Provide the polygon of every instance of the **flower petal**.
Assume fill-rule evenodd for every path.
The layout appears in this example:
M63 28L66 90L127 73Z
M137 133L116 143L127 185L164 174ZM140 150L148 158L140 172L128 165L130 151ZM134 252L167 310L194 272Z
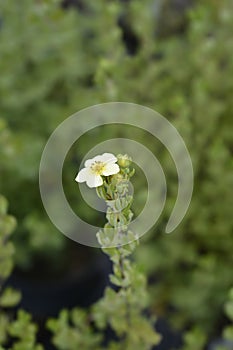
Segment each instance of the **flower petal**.
M117 159L113 154L109 153L103 153L105 154L95 156L94 158L86 160L84 164L86 168L87 167L90 167L93 163L98 162L109 163L113 163L117 162Z
M88 168L84 168L80 170L75 179L75 181L76 181L80 183L85 182L88 176L89 172L90 172Z
M99 161L101 157L99 154L98 156L96 156L93 158L86 160L84 164L86 166L84 167L89 167L94 163L96 162L94 161Z
M100 175L90 174L89 172L88 178L87 176L86 182L88 186L88 187L92 188L101 186L103 184L103 180L101 176Z
M104 168L103 172L101 173L105 176L109 176L110 175L117 174L120 170L119 166L117 165L119 164L107 163Z
M105 163L113 163L117 162L117 156L116 158L113 154L109 153L105 153L100 157L102 157L101 161Z

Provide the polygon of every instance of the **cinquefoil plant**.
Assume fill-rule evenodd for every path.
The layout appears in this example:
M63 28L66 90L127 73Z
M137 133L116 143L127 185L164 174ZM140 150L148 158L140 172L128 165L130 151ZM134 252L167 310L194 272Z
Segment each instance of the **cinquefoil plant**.
M89 187L96 187L97 195L106 201L107 206L106 225L96 234L102 250L109 256L113 264L113 272L110 278L112 286L106 288L103 298L94 305L87 311L76 309L70 312L62 311L58 319L53 319L48 322L48 327L53 333L53 341L58 349L75 350L79 348L88 350L92 349L131 350L148 350L160 341L160 336L154 329L153 320L148 317L144 311L148 304L148 298L146 290L146 281L145 277L131 260L130 256L139 242L128 228L133 216L131 209L133 198L129 193L129 181L135 172L131 165L131 159L126 155L115 156L109 152L85 162L85 168L80 171L75 179L79 182L86 182ZM104 332L108 329L112 329L114 336L104 346Z

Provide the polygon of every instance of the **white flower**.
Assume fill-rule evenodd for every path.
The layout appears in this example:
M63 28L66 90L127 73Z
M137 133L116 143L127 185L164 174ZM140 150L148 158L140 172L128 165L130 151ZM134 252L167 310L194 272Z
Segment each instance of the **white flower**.
M99 155L95 157L92 159L86 160L84 164L85 168L81 169L77 175L75 179L75 181L80 182L78 183L86 182L89 187L91 188L100 186L103 184L103 180L102 176L107 176L111 175L116 174L120 171L118 164L114 164L117 162L117 159L113 154L109 153L104 153L103 155Z

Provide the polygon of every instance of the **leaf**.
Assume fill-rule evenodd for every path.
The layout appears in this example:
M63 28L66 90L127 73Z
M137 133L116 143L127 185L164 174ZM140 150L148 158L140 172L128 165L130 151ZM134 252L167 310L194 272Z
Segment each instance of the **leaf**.
M225 311L228 317L233 321L233 301L230 301L226 303L225 306Z
M8 315L2 312L0 314L0 344L2 344L6 342L7 336L7 331L9 322Z
M1 194L0 196L0 215L5 215L7 211L8 205L8 203L6 199Z
M233 326L229 326L225 328L223 332L223 334L224 338L233 342Z
M16 226L16 220L13 216L7 215L1 220L0 225L0 236L5 236L10 235L15 228Z
M21 294L20 292L15 290L10 287L9 287L5 289L1 297L0 298L0 306L8 308L8 307L12 307L18 304L21 298Z

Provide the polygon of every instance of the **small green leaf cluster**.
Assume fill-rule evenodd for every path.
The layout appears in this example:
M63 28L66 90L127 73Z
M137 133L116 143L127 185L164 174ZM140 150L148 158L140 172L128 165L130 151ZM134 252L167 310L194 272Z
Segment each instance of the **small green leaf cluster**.
M7 214L8 204L6 199L0 194L0 294L0 308L9 308L15 306L19 302L20 298L20 293L14 290L10 287L3 289L4 282L9 276L12 270L13 266L13 261L14 247L10 239L10 237L16 226L16 221L14 217ZM1 319L3 322L4 316L2 315Z
M10 275L13 266L12 257L14 253L14 248L12 242L8 240L16 226L16 221L14 217L12 216L7 214L8 205L7 201L4 197L0 195L0 260L1 264L0 265L0 289L2 282Z
M19 302L21 297L21 293L9 287L3 288L5 280L9 277L13 267L13 262L14 246L10 238L16 226L16 221L14 217L7 214L8 204L6 198L0 195L0 349L2 350L6 349L1 346L5 346L11 339L12 346L6 348L9 350L43 350L42 346L36 344L36 336L37 326L32 321L30 315L22 310L18 311L16 319L13 319L13 314L10 310L10 308L15 307Z
M47 326L50 331L54 334L53 338L53 342L55 346L59 349L64 350L64 349L71 350L81 349L100 350L100 344L102 340L102 335L95 332L94 331L91 318L85 310L76 308L69 312L66 310L62 310L59 315L58 319L51 319L47 322Z
M226 302L224 306L226 316L229 318L230 322L230 324L226 326L225 327L223 331L222 337L224 341L222 345L216 348L216 350L228 350L233 348L233 288L231 288L229 292L228 299Z
M194 327L188 331L186 331L183 337L184 345L182 348L182 350L189 350L204 349L205 343L206 345L207 336L203 330L199 327Z
M9 239L12 233L16 226L16 221L14 217L7 214L8 204L6 199L0 194L0 345L4 344L7 340L8 334L7 334L10 321L10 317L6 310L11 307L15 306L20 300L20 293L16 291L9 287L4 289L4 285L5 281L9 276L12 270L13 266L13 261L14 247L12 243Z
M31 315L26 312L22 310L18 310L17 318L9 324L8 329L8 333L13 340L14 338L14 342L11 348L7 349L10 350L43 350L43 349L42 345L38 344L36 344L36 338L37 326L32 322L32 318Z

